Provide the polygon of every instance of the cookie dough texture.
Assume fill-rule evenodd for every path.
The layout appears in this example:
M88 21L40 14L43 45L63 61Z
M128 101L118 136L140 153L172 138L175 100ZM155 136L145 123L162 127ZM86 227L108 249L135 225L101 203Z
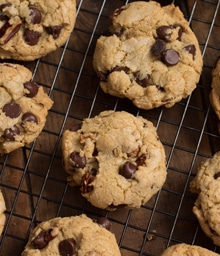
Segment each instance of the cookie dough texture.
M83 196L93 205L99 208L111 210L115 210L119 207L127 206L133 208L137 208L148 201L164 184L166 177L165 152L162 144L158 137L156 130L151 122L141 117L136 117L131 114L124 111L110 111L104 111L92 118L87 118L80 124L72 127L64 132L62 139L63 162L65 170L69 174L68 181L72 186L80 186L80 190Z
M220 121L220 57L219 57L216 62L216 64L212 71L212 80L211 89L212 87L209 97L210 95L210 102L213 109L216 114L219 121ZM220 122L218 125L219 133L220 131Z
M6 218L5 214L4 213L6 209L6 207L3 195L0 189L0 235L1 235L5 224Z
M118 97L130 99L137 107L144 109L150 109L162 106L171 107L177 102L188 96L195 89L200 77L203 63L198 41L179 8L172 4L167 6L161 7L159 3L153 1L147 2L141 1L137 1L128 4L116 10L111 17L111 23L110 32L113 34L109 36L101 36L97 41L93 58L93 66L100 80L100 85L104 92Z
M13 59L30 61L41 57L55 50L66 42L72 31L75 23L76 7L75 0L64 0L60 1L56 0L31 0L27 1L9 0L0 1L0 13L1 17L0 28L0 58L7 59L11 58Z
M193 208L193 212L197 218L203 231L216 245L220 246L220 222L219 218L220 212L220 152L217 153L202 163L195 177L190 184L190 190L193 192L198 194L198 197Z
M28 242L21 256L39 256L56 255L58 256L63 255L90 256L121 256L115 237L111 232L89 218L85 215L79 215L79 216L56 218L43 222L36 227L31 234ZM44 241L47 237L48 242ZM44 247L42 248L35 248L37 247Z
M220 255L216 253L205 248L198 246L194 245L190 245L182 243L180 244L173 245L167 248L161 255L162 256L218 256Z
M31 71L22 65L4 63L0 65L0 154L9 153L14 150L32 142L41 132L45 124L48 111L52 107L53 102L43 90L43 87L31 81L32 75Z

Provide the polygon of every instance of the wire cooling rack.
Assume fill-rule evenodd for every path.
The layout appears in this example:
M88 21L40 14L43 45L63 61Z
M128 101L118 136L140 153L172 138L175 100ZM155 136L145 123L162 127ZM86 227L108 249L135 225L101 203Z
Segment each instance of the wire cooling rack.
M199 84L190 97L178 103L170 109L159 108L147 111L138 109L125 99L120 99L104 94L99 87L97 78L92 66L92 57L97 38L102 34L106 34L109 23L109 17L115 9L128 2L120 0L77 0L77 16L75 28L71 36L65 45L56 51L39 60L33 62L21 63L33 71L33 80L42 85L54 101L54 105L49 113L46 125L40 136L31 145L13 152L0 158L0 185L5 198L7 209L6 213L7 221L0 242L0 256L20 255L26 243L31 230L40 222L58 216L69 216L84 213L91 217L108 216L113 225L112 230L115 234L123 256L133 256L138 255L159 256L167 246L181 242L203 246L216 252L220 251L202 232L192 212L192 208L196 197L188 191L188 186L201 162L220 150L220 139L217 127L217 118L210 106L209 97L211 78L211 71L217 58L220 54L220 13L219 9L220 1L212 0L173 1L174 5L179 5L185 16L198 38L204 61L203 71ZM136 115L141 115L154 123L157 128L158 134L165 148L167 159L167 179L162 189L147 203L139 209L119 209L114 212L109 212L92 207L86 200L81 197L77 188L69 187L66 182L66 174L63 169L61 155L61 140L62 132L71 125L80 121L86 117L91 117L106 109L124 110ZM172 1L161 1L163 5Z

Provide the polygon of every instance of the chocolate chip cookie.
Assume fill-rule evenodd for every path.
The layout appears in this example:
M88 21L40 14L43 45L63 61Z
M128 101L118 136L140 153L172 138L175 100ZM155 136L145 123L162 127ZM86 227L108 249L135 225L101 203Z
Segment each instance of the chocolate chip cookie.
M0 64L0 154L8 153L16 149L32 142L41 132L45 124L48 111L52 107L53 102L43 90L43 88L36 83L31 81L32 75L31 71L21 65L5 63Z
M220 57L219 57L216 62L215 66L212 71L212 80L211 89L212 87L209 97L210 95L210 102L213 109L216 114L219 121L220 121ZM219 133L220 131L220 122L218 125Z
M201 164L195 177L190 184L190 189L193 193L197 193L198 197L193 208L193 212L197 218L203 231L216 245L220 246L220 225L219 225L220 207L220 152L218 152Z
M52 255L71 256L75 255L82 256L121 256L114 234L109 231L106 227L109 228L109 221L105 218L101 218L97 220L93 220L83 214L79 216L66 217L62 218L56 218L43 222L36 227L31 234L28 242L21 256L29 256Z
M100 114L92 118L87 118L80 124L75 125L69 129L64 131L62 139L63 162L65 170L69 174L68 181L72 186L80 186L81 194L93 205L99 208L113 210L125 206L133 208L137 208L148 201L164 184L166 177L166 164L164 148L156 132L156 129L152 123L140 116L136 117L131 114L124 111L115 112L110 110L101 112Z
M171 107L177 102L185 98L195 89L200 77L203 63L200 48L196 37L188 24L179 8L172 4L167 6L161 7L159 3L152 1L147 2L141 1L135 1L115 10L111 17L110 36L101 36L97 41L93 58L93 65L98 77L100 80L100 85L104 92L118 97L130 99L137 107L144 109L150 109L162 106Z
M218 256L220 255L216 253L205 248L198 246L194 245L190 245L182 243L180 244L173 245L167 248L161 255L162 256Z
M28 1L5 0L0 2L0 58L5 59L13 58L13 59L30 61L46 55L64 44L70 35L73 29L75 21L76 7L75 0L53 1L34 0Z
M5 224L6 218L4 213L6 209L4 198L2 193L0 189L0 235L1 235Z

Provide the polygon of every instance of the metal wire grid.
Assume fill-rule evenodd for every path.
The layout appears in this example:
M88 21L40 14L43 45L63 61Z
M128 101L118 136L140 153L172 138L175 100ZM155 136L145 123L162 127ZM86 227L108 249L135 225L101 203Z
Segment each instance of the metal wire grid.
M80 0L77 4L77 18L74 31L66 44L55 52L37 61L24 64L32 70L34 80L45 87L54 102L45 127L42 133L36 141L29 146L0 158L0 185L5 197L7 222L0 241L0 256L20 255L26 243L32 228L40 222L58 216L67 216L85 213L90 217L107 216L113 223L112 231L116 236L122 255L128 256L139 255L158 256L167 246L181 242L200 245L214 251L219 251L200 229L197 221L191 211L196 197L188 192L188 185L191 179L195 174L200 162L212 155L220 149L219 136L217 128L217 119L210 106L208 96L210 90L211 76L211 70L220 52L220 20L219 7L220 1L203 0L199 1L172 1L181 8L198 38L204 59L204 69L198 86L191 96L177 104L172 109L165 109L161 108L148 111L140 110L135 107L126 99L118 99L105 94L100 90L96 76L92 68L92 57L96 39L102 34L106 34L110 15L114 9L128 2L125 1L99 0L94 1ZM157 128L158 134L166 150L168 175L166 183L159 193L139 209L132 210L126 209L119 209L114 212L108 212L94 208L81 197L77 188L70 188L66 182L66 176L62 166L60 142L63 131L73 123L77 123L86 117L91 117L105 109L125 110L136 115L142 115L154 123Z

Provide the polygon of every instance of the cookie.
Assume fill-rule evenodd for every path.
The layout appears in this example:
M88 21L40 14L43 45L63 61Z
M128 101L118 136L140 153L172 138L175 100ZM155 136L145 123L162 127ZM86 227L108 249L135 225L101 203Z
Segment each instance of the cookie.
M216 245L220 246L220 223L219 225L220 205L220 152L216 152L213 156L209 158L201 164L195 177L190 184L190 188L191 192L199 194L193 208L193 212L197 218L203 231Z
M32 75L31 71L22 65L4 63L0 65L0 154L9 153L14 150L30 143L40 134L45 124L48 111L52 106L53 102L43 90L43 86L38 86L36 82L31 81Z
M30 61L41 57L55 50L66 42L72 31L75 23L76 9L76 5L75 0L52 1L36 0L23 1L11 0L0 1L0 13L1 17L0 32L0 59L12 59Z
M218 256L220 255L216 253L205 248L198 246L194 245L190 245L182 243L180 244L173 245L167 248L161 255L162 256Z
M135 1L115 10L111 17L110 36L100 36L97 41L93 57L93 66L100 81L100 86L104 92L122 98L127 98L133 102L133 104L142 109L150 109L162 106L169 108L184 98L188 97L195 88L199 80L203 63L198 41L179 8L172 4L163 7L158 3L154 1L145 2L143 1Z
M121 256L114 234L107 229L105 227L107 221L107 227L110 225L108 220L104 218L99 219L94 221L85 215L83 213L82 215L69 217L59 217L43 222L36 227L30 235L29 240L21 256L29 256L52 255L71 256L75 255L82 256Z
M212 71L212 79L211 88L212 88L209 96L211 105L213 109L217 116L218 120L220 120L220 57L219 57L216 62L215 66ZM218 127L220 133L220 123L219 124L219 129Z
M137 208L148 201L164 184L166 177L166 162L164 148L156 132L154 125L149 121L140 116L136 117L131 114L124 111L104 111L92 118L85 118L81 124L77 124L70 128L64 131L62 139L62 147L64 168L69 175L68 182L73 186L80 186L81 194L93 205L99 208L111 210L115 210L119 207L123 207Z
M4 198L2 193L0 190L0 235L1 235L5 224L6 218L5 214L4 213L6 209Z

